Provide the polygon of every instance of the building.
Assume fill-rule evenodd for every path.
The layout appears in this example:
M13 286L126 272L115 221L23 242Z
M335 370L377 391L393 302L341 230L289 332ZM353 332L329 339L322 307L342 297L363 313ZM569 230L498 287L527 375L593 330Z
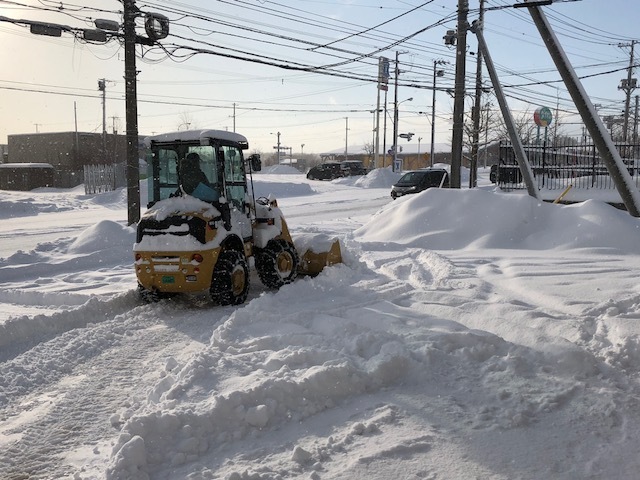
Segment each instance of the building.
M8 156L7 161L12 164L49 164L54 168L53 187L60 188L67 188L74 187L84 182L84 166L89 165L103 165L126 164L126 135L106 134L104 138L101 133L62 132L58 133L40 133L8 135ZM5 169L4 172L16 171L14 169ZM138 148L143 148L141 138Z
M0 163L0 190L8 190L27 191L42 187L49 187L53 186L55 171L54 167L47 163Z

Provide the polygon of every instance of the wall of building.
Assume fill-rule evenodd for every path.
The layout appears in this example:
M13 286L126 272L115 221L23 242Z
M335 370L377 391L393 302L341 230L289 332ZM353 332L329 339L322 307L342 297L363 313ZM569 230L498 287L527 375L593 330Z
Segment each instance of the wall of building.
M53 166L55 171L54 187L68 188L84 183L84 165L113 164L126 163L126 135L106 134L106 150L103 144L103 137L101 133L61 132L57 133L41 133L8 135L8 163L47 163Z
M103 147L102 134L91 133L61 132L59 133L41 133L8 135L9 162L14 163L48 163L57 168L81 169L86 164L107 164L120 163L126 161L126 136L120 135L106 134L106 151Z

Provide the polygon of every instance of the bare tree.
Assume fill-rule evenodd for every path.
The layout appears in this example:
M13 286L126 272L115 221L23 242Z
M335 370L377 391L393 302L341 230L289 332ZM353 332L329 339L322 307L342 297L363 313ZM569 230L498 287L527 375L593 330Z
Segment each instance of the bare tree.
M497 118L500 117L499 112L493 109L493 104L490 97L481 105L478 141L480 151L486 149L488 145L503 137L503 132L499 127L503 126L502 122ZM474 133L472 113L472 108L468 108L464 124L464 146L465 150L470 151L473 143Z
M374 145L373 142L369 141L370 142L364 142L363 147L363 149L367 155L372 155L375 151Z
M179 130L188 130L197 129L198 127L192 116L189 112L183 111L179 116L177 128Z

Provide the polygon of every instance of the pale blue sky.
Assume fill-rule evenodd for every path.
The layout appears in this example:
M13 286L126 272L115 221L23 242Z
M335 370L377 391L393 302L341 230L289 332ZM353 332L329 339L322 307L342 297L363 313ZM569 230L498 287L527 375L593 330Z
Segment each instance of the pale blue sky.
M442 38L447 30L456 28L456 0L301 0L183 1L151 0L136 2L141 11L162 13L172 19L171 34L164 42L169 52L144 49L144 59L138 59L139 128L141 135L174 130L181 126L233 129L233 104L236 104L235 130L248 136L252 148L270 152L280 131L282 144L299 151L319 153L344 146L347 121L350 146L371 141L377 88L366 80L376 75L377 56L393 57L400 51L401 82L430 88L432 81L432 61L438 59L449 61L445 76L438 79L438 86L452 88L455 50L444 46ZM97 79L107 78L107 127L124 132L123 50L117 43L91 45L75 42L68 34L55 38L31 35L27 29L4 21L0 25L2 72L0 76L0 143L5 143L7 134L74 130L74 101L79 131L102 131L102 109ZM624 94L617 88L629 62L629 48L617 46L639 38L640 2L629 0L584 0L560 2L544 9L580 76L596 75L583 81L586 89L608 114L617 113L624 107ZM567 123L575 121L570 114L574 109L562 83L535 84L560 79L525 9L493 9L513 4L506 0L487 0L486 29L485 35L504 85L517 85L508 89L511 107L518 111L559 104ZM90 18L120 19L121 3L116 0L76 0L70 1L20 0L0 3L0 16L16 19L43 20L81 28L90 27ZM431 110L431 89L400 86L399 101L414 97L400 106L400 131L413 131L425 146L430 138L429 117L418 112ZM183 56L184 50L171 51L178 45L188 45L245 58L258 58L269 63L319 67L334 64L332 72L356 78L344 78L290 70L213 55ZM437 92L436 142L450 143L452 99L446 92ZM472 91L476 60L468 54L468 85ZM469 22L477 18L478 0L470 0ZM469 52L477 49L473 34L468 35ZM389 88L389 103L393 102L393 88ZM423 30L408 41L401 39Z

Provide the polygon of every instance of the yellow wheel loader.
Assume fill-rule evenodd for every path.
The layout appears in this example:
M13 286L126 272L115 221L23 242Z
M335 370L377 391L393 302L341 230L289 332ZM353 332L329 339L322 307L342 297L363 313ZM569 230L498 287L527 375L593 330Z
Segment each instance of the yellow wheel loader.
M240 134L217 130L194 130L162 134L146 138L145 143L151 151L148 176L148 207L138 224L134 255L139 294L144 301L152 302L178 294L208 292L214 302L221 305L238 305L246 300L250 284L249 268L252 262L262 283L269 288L278 288L294 281L299 274L316 275L327 265L341 262L339 242L333 239L325 250L307 246L299 255L276 199L253 196L252 172L261 170L260 156L254 154L245 159L243 153L248 147L247 139Z

